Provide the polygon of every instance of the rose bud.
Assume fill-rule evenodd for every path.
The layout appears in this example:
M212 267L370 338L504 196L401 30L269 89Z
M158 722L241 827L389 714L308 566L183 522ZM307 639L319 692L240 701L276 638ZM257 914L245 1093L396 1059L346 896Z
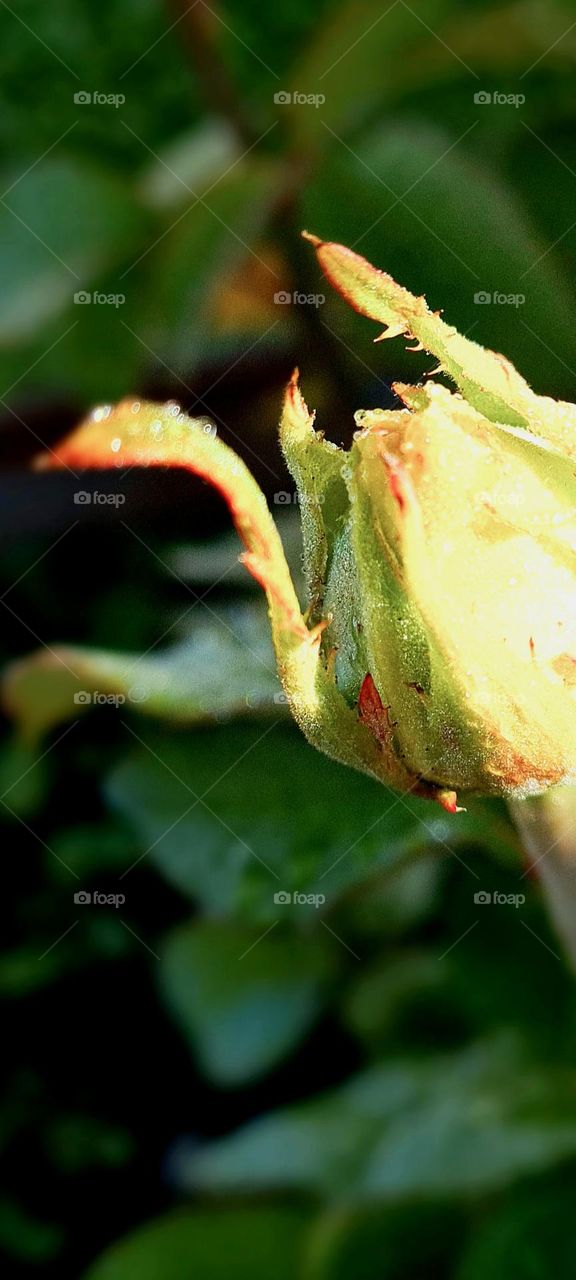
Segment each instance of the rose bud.
M358 432L347 455L317 437L294 382L288 392L282 433L286 456L299 488L313 622L327 621L319 646L339 692L380 746L382 773L391 784L431 794L454 809L456 790L523 797L576 778L576 528L576 408L536 396L505 359L468 342L393 281L344 248L315 242L326 275L359 310L418 340L439 356L471 401L431 382L422 388L394 387L405 409L357 413Z
M281 426L281 443L299 492L308 600L302 614L277 532L259 487L235 453L175 407L125 403L92 417L43 462L45 466L181 466L213 484L226 500L245 547L244 563L266 591L279 672L295 718L314 746L396 788L438 800L447 810L456 811L459 790L524 798L576 777L576 407L536 395L506 359L469 341L390 278L347 249L311 238L326 276L361 313L385 325L384 338L404 334L437 357L440 369L457 383L458 394L430 381L423 387L395 386L404 409L359 411L355 440L347 453L318 434L294 376L287 390Z

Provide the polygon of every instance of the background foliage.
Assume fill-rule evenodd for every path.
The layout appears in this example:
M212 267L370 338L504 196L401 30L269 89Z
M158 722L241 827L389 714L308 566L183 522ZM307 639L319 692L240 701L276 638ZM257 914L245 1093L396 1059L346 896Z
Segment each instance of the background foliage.
M136 0L25 1L0 10L4 72L1 94L0 359L3 458L2 655L7 663L41 645L41 661L8 671L4 689L8 718L0 762L4 847L5 948L0 964L4 1027L0 1240L10 1275L125 1280L269 1280L387 1280L569 1277L572 1273L572 1205L576 1187L576 1024L573 988L503 809L476 801L456 820L331 764L308 748L286 718L262 613L217 500L187 479L134 473L97 483L126 497L123 506L75 505L72 475L32 476L21 465L92 406L128 394L175 398L196 415L208 414L256 473L271 501L293 498L274 435L282 387L297 359L307 397L334 440L349 438L352 409L391 403L390 379L420 376L428 363L395 341L373 349L373 329L326 292L299 228L353 244L481 342L506 352L538 391L573 398L576 9L572 3L397 0L396 4L235 0L227 6ZM99 650L86 658L85 687L128 693L126 704L80 712L54 646L63 641ZM287 549L298 564L297 518L277 505ZM74 903L79 890L126 896L119 908ZM125 296L119 306L73 302L79 290ZM274 102L275 93L323 94L319 106ZM75 93L124 94L121 105L74 102ZM526 897L521 905L475 903L480 891ZM474 294L524 295L523 303L475 303ZM274 293L296 291L325 303L274 303ZM278 892L325 897L319 904L274 902ZM523 95L519 104L476 102L475 94ZM136 679L156 697L130 697Z

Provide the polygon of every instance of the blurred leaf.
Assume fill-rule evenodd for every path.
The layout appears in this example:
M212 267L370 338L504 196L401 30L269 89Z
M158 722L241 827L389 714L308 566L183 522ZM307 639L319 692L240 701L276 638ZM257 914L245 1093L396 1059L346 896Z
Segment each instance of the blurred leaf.
M70 887L70 871L75 872L83 884L99 875L117 876L126 869L137 856L137 846L130 832L123 826L105 820L98 822L94 820L90 823L64 828L51 837L50 844L56 859L47 852L46 863L47 873L51 881Z
M107 697L123 713L132 712L184 724L265 713L281 717L285 703L277 675L265 610L259 607L235 607L220 617L197 615L187 638L171 649L146 655L64 646L41 650L8 666L3 674L2 695L5 707L23 736L33 741L63 721L78 717L92 708L99 693L101 706Z
M457 1212L438 1206L430 1207L413 1204L408 1208L379 1206L356 1211L341 1209L327 1211L313 1227L309 1248L310 1263L305 1280L359 1280L401 1280L405 1277L439 1275L449 1266L461 1230Z
M346 1200L380 1199L391 1201L413 1196L433 1198L482 1196L523 1176L557 1164L576 1151L576 1096L574 1072L532 1063L520 1043L506 1037L477 1044L453 1054L414 1061L400 1060L376 1067L331 1094L283 1112L269 1114L199 1153L191 1168L191 1185L214 1192L240 1192L288 1188L311 1191Z
M51 772L49 761L37 747L24 741L11 740L3 743L0 749L0 803L7 802L4 807L23 817L28 817L37 811L44 801L50 784ZM10 818L8 811L4 816Z
M254 580L248 576L238 556L238 542L236 533L230 532L205 542L197 542L184 544L167 553L166 561L176 575L188 583L205 586L213 585L217 579L224 578L226 586L249 591L255 588ZM275 518L292 575L296 578L301 574L302 540L300 520L298 513L285 514L280 504Z
M21 997L51 983L70 967L71 959L70 954L59 952L51 952L42 958L42 963L39 962L39 949L29 945L23 945L17 949L5 950L0 958L0 995L7 997ZM77 963L75 957L73 963Z
M181 202L185 188L200 191L223 175L241 155L237 137L230 124L222 120L209 117L192 130L174 139L158 157L154 157L140 177L139 188L143 200L153 207L161 210Z
M430 995L446 982L446 968L433 953L416 951L403 953L380 960L371 966L366 967L350 986L344 998L344 1020L349 1029L369 1046L383 1045L398 1020L404 1013L411 1000L429 1001Z
M275 268L263 258L260 241L272 210L281 195L282 171L275 164L250 157L206 190L206 197L199 191L197 200L182 188L182 216L174 223L174 209L170 214L171 227L153 254L149 321L144 335L149 346L160 361L165 360L177 374L190 372L203 358L213 363L220 353L217 331L216 294L236 266L248 257L261 265L268 283L270 301L283 283ZM269 326L275 326L282 317L272 313Z
M64 1232L59 1225L41 1221L27 1213L25 1209L10 1198L0 1198L0 1247L14 1257L32 1264L46 1261L54 1257L61 1249L64 1239Z
M145 218L136 201L116 178L91 166L74 161L48 158L20 179L20 174L6 175L3 185L7 190L0 209L1 271L3 282L2 304L0 308L0 342L9 345L34 333L53 315L70 307L75 293L90 285L101 290L101 278L128 250L132 251L144 230Z
M44 1142L48 1156L54 1165L70 1175L95 1166L116 1167L125 1164L133 1154L134 1144L132 1137L126 1130L107 1124L88 1115L68 1114L50 1118L44 1137Z
M279 917L273 893L283 890L325 895L328 910L350 888L370 883L377 875L385 876L404 859L415 855L431 844L466 840L478 821L474 814L448 819L434 804L418 801L401 802L374 780L333 763L306 744L295 729L275 727L269 730L242 725L187 736L186 740L154 737L113 772L106 787L111 804L131 822L155 865L177 889L198 900L204 911L220 916L235 912L264 925ZM287 923L297 929L319 915L312 906L291 910Z
M424 851L415 859L400 867L382 880L373 882L364 893L360 892L347 906L346 919L360 935L367 938L371 935L380 940L384 936L397 936L415 927L427 917L437 913L441 888L447 868L441 849L428 855ZM459 831L458 842L462 840L465 832Z
M563 1176L515 1192L481 1224L455 1273L456 1280L508 1280L550 1280L571 1280L574 1268L574 1202L576 1192L573 1169L564 1172Z
M326 97L321 109L300 105L289 108L291 129L300 147L314 139L316 146L329 143L330 129L347 132L371 118L410 102L412 95L419 105L426 94L433 110L438 113L447 90L453 83L461 87L461 97L473 110L473 93L484 86L480 77L524 72L546 55L570 72L574 59L573 15L571 5L553 0L545 4L535 4L529 0L514 0L508 4L476 4L462 8L455 0L411 0L410 4L391 4L384 8L377 0L349 0L330 11L286 78L286 87Z
M412 53L417 62L426 66L426 49L432 48L443 16L452 9L452 0L426 0L425 24L404 4L392 4L383 9L378 0L352 0L338 6L317 29L317 34L292 70L289 87L310 94L324 94L325 100L320 109L296 104L290 108L292 130L300 146L311 138L329 140L329 129L349 128L359 124L383 100L388 103L403 86L403 65ZM446 51L440 61L451 73L463 74L463 68ZM414 0L413 8L417 10L419 0Z
M328 934L325 939L292 938L272 931L260 938L257 932L226 928L209 922L182 926L169 936L163 949L159 987L205 1073L222 1087L239 1087L263 1075L294 1048L319 1015L328 984L336 969L334 946Z
M306 1216L296 1210L246 1207L241 1211L223 1210L217 1213L180 1210L147 1224L109 1249L86 1273L85 1280L141 1280L271 1280L293 1280L298 1275Z

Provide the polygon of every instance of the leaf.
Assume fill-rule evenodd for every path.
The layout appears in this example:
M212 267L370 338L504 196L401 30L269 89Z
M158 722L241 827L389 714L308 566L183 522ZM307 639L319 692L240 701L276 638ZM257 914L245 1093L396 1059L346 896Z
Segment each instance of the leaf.
M33 741L63 721L78 717L109 697L123 714L129 712L169 720L178 724L193 724L230 717L273 714L277 718L283 714L283 696L277 676L267 620L261 609L237 607L220 616L198 617L185 640L168 650L155 652L151 656L69 646L53 646L7 665L2 676L1 693L3 704L24 740Z
M303 1105L267 1115L227 1138L218 1140L197 1155L190 1172L191 1185L214 1192L241 1192L291 1188L352 1202L374 1197L389 1203L415 1196L431 1199L483 1196L527 1175L552 1166L576 1152L576 1114L573 1072L531 1062L520 1042L506 1037L478 1043L447 1056L437 1055L419 1060L395 1060L350 1080L343 1088Z
M310 1271L306 1273L306 1280L394 1280L403 1280L407 1277L448 1274L459 1234L460 1223L457 1211L440 1206L411 1205L385 1208L379 1205L358 1210L349 1210L341 1207L326 1211L313 1226L309 1247Z
M334 948L327 933L325 940L288 937L277 930L260 938L258 931L245 931L207 922L182 926L170 934L163 948L160 971L160 992L185 1035L206 1076L222 1087L239 1087L260 1078L295 1048L321 1011L328 983L335 973Z
M270 300L283 283L276 266L270 263L260 243L272 210L278 200L282 174L276 163L251 156L206 187L206 201L201 184L192 191L180 186L181 217L175 220L174 208L170 209L168 230L151 257L152 272L149 311L144 335L153 353L186 378L201 361L214 362L215 354L228 353L218 316L218 293L239 265L246 262L258 270L266 284ZM270 306L270 317L258 336L265 337L264 328L275 328L283 309Z
M576 406L536 395L505 357L481 347L459 334L437 314L430 311L424 297L415 297L384 272L376 269L355 253L341 245L322 242L317 237L304 233L316 249L319 262L331 283L361 314L384 323L386 327L382 337L390 337L402 334L415 339L440 360L442 369L454 380L469 403L491 421L528 429L559 452L571 457L576 456L575 432L576 424Z
M204 1211L178 1210L144 1225L109 1249L85 1274L84 1280L164 1280L271 1280L293 1280L298 1273L307 1215L295 1209L245 1207L241 1210Z
M201 195L206 187L216 181L237 161L240 155L240 147L235 131L227 121L210 117L199 123L192 129L178 135L158 156L154 156L139 177L139 190L144 201L153 208L171 210L174 205L181 204L187 187Z
M574 46L571 5L553 0L543 10L525 0L513 0L509 4L458 6L451 0L430 0L420 3L382 5L378 0L350 0L328 11L291 70L288 86L326 97L320 107L298 105L282 110L291 112L290 122L295 140L300 147L314 140L315 148L330 143L330 129L349 138L350 129L386 114L387 124L394 108L420 109L424 95L430 111L438 115L450 93L459 93L460 112L469 110L474 90L486 87L478 77L484 75L489 86L507 81L545 58L569 68ZM490 121L492 135L501 121Z
M504 1205L498 1206L479 1225L455 1273L455 1280L484 1280L488 1274L492 1280L507 1280L511 1275L516 1280L548 1280L552 1276L567 1278L572 1274L574 1255L573 1213L575 1191L573 1170L566 1169L562 1175L513 1192Z
M375 0L354 0L354 3L342 4L318 26L316 35L292 69L291 84L309 93L322 94L325 99L316 111L312 106L296 105L290 109L292 130L300 146L312 137L317 145L330 140L329 130L350 129L350 122L359 123L383 101L386 105L403 91L403 66L412 58L419 64L427 65L427 52L436 45L434 33L441 29L442 18L452 7L451 0L426 0L426 25L404 4L383 7ZM446 52L441 60L443 68L460 70L455 59ZM424 76L420 70L419 85Z
M72 306L74 294L90 285L102 289L103 278L128 250L133 251L146 226L146 218L136 199L114 178L93 166L67 159L57 160L51 157L25 175L22 182L15 181L21 174L4 175L3 187L9 188L0 207L0 269L3 281L2 301L0 307L0 343L9 347L39 331L52 316ZM79 308L71 319L79 319Z
M448 818L433 806L410 799L409 807L399 803L377 783L357 773L348 773L308 747L294 730L288 727L236 726L178 738L147 734L145 744L113 771L105 787L109 801L131 824L152 862L168 881L214 915L235 914L264 926L284 916L287 925L299 931L318 918L316 908L303 906L294 911L279 910L273 899L277 891L323 894L329 909L351 886L363 884L394 869L402 859L416 855L432 841L449 839Z
M50 1261L61 1251L65 1240L65 1233L60 1224L45 1221L29 1214L24 1207L8 1197L4 1196L0 1200L0 1247L10 1256L32 1265Z

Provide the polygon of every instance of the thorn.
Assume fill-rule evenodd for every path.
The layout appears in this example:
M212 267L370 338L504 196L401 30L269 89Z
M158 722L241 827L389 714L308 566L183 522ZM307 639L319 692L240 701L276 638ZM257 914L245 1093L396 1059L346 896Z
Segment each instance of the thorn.
M312 233L310 233L306 230L302 230L301 236L315 247L321 246L324 242L318 237Z
M406 332L406 324L398 322L396 323L390 323L383 332L374 339L375 344L385 340L400 336Z

